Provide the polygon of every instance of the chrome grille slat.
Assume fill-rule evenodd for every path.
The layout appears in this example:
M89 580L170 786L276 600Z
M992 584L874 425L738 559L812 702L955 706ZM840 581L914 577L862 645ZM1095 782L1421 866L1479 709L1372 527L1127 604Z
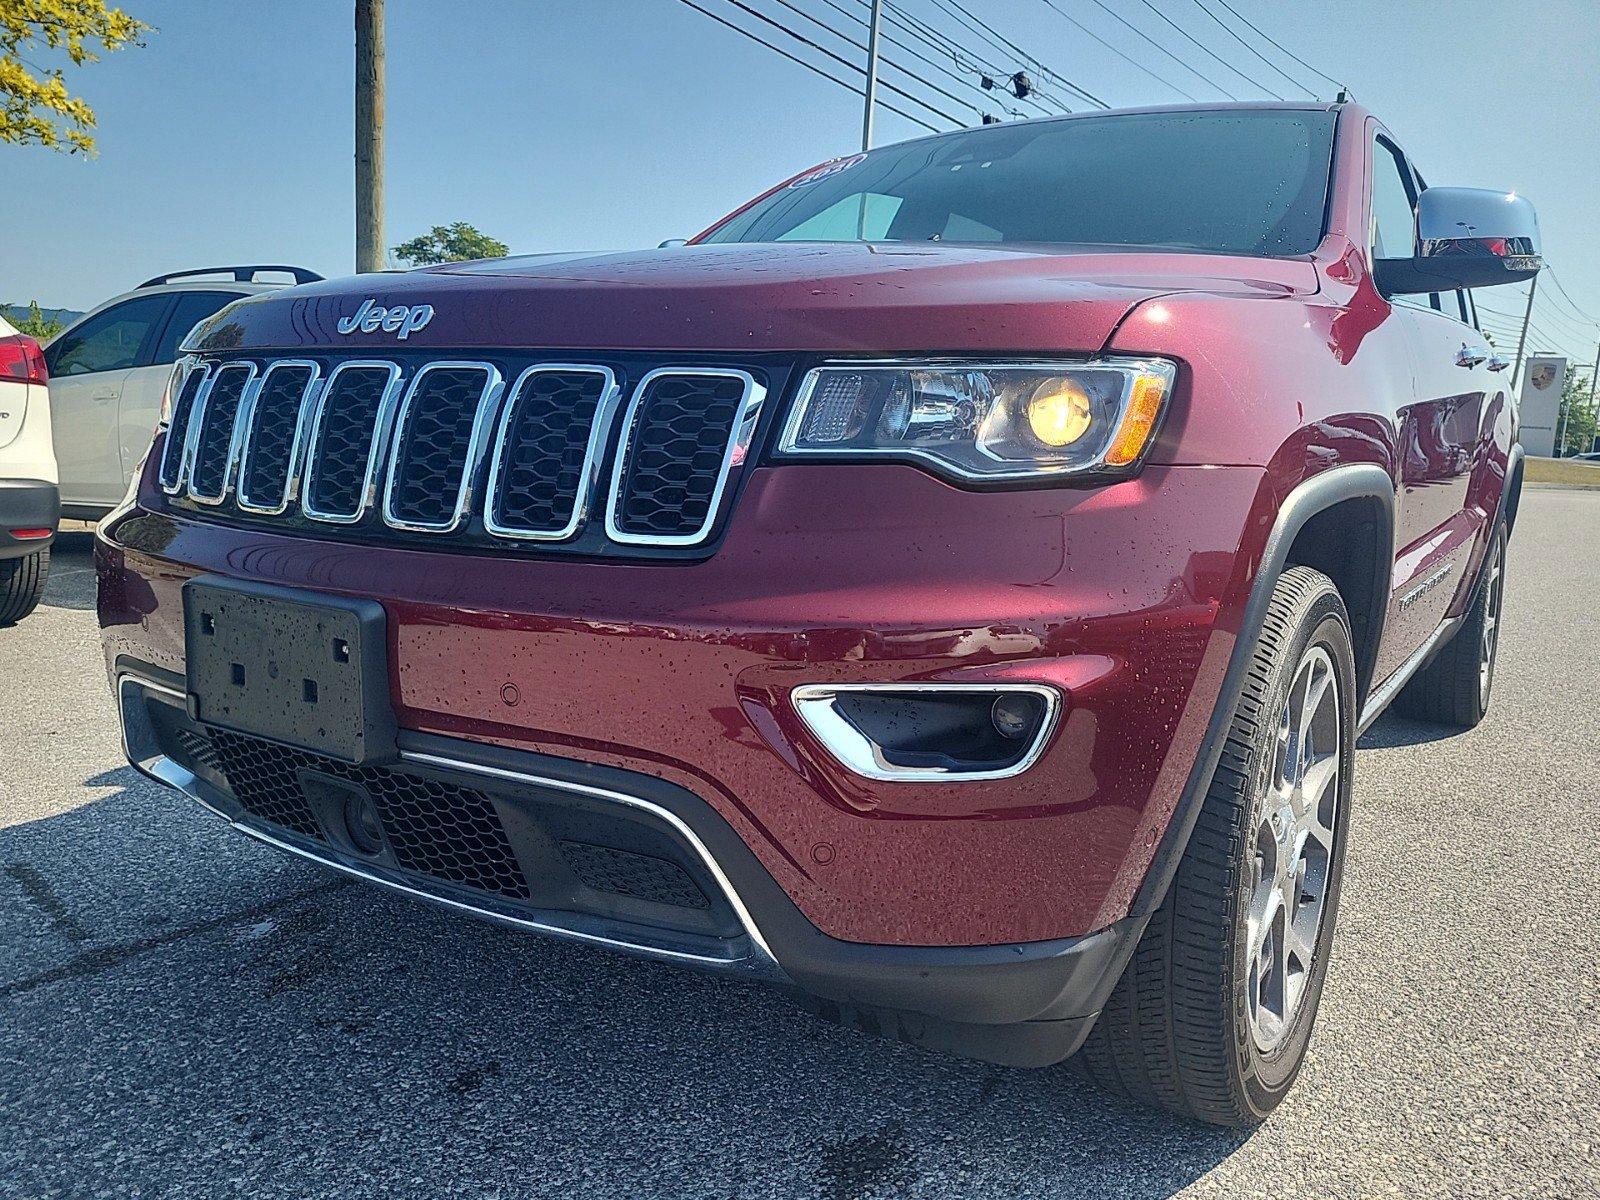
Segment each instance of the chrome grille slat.
M394 363L376 360L350 360L334 368L316 399L304 462L301 510L311 520L344 525L360 520L371 501L382 460L388 416L401 376L400 368Z
M199 417L190 458L188 496L201 504L218 505L225 499L232 476L238 449L237 416L258 373L253 363L229 362L217 368L197 401Z
M449 533L461 524L468 507L474 475L481 463L488 427L501 390L501 374L493 365L483 362L437 361L424 365L413 378L398 409L382 512L387 525L414 532Z
M671 368L651 370L639 381L625 417L623 437L614 462L606 520L607 535L621 544L672 546L693 545L706 539L720 514L722 498L732 467L741 464L750 444L766 391L747 371L723 368Z
M572 537L583 526L619 391L614 374L608 368L554 362L527 368L511 387L494 440L494 449L485 501L484 526L494 535L520 539L559 541Z
M210 374L210 369L206 364L198 363L188 367L175 393L161 462L158 469L158 483L167 494L176 494L186 482L193 416L198 397Z
M273 361L265 370L246 411L240 417L241 443L236 501L241 509L263 515L278 515L284 513L296 495L298 455L309 406L307 402L320 380L320 367L313 361L288 359Z

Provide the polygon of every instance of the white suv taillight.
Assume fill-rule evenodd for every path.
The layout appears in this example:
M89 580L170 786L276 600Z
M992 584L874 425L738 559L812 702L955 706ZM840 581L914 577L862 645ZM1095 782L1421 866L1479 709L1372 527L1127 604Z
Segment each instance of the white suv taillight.
M24 333L0 337L0 382L13 382L39 384L48 384L48 371L43 353L36 340Z

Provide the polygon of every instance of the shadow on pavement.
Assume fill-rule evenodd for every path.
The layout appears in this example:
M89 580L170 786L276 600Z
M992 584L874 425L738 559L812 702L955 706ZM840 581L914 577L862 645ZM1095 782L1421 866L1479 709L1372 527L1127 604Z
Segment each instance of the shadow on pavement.
M76 610L94 610L96 602L96 583L93 565L93 532L75 532L61 531L51 547L50 573L40 606Z
M1466 731L1450 726L1418 721L1385 712L1362 736L1357 743L1358 750L1378 750L1412 746L1440 741L1459 736Z
M29 1195L138 1187L151 1194L214 1194L226 1185L252 1194L809 1196L972 1195L1169 1196L1229 1157L1246 1135L1187 1125L1107 1097L1062 1068L1025 1072L951 1059L836 1028L803 1014L778 992L503 930L352 883L239 837L186 801L123 768L85 782L119 791L63 814L0 830L0 929L0 1004L6 1029L0 1090L20 1159L0 1147L0 1169Z

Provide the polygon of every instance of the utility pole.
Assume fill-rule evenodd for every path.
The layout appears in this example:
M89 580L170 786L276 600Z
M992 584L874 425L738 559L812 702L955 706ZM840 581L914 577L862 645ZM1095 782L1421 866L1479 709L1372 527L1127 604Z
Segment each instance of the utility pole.
M1523 359L1537 284L1538 277L1536 273L1530 280L1530 285L1524 318L1519 336L1515 367L1513 373L1511 384L1513 392L1517 386L1523 364Z
M871 149L879 57L879 39L881 20L881 0L871 0L867 55L862 138L862 151Z
M1589 395L1589 409L1592 416L1596 417L1596 430L1591 439L1590 452L1600 448L1600 413L1597 413L1595 402L1596 398L1596 387L1600 380L1600 345L1597 345L1596 360L1591 376L1591 383Z
M383 271L386 253L383 214L385 77L384 0L355 0L355 193L356 271L361 273Z

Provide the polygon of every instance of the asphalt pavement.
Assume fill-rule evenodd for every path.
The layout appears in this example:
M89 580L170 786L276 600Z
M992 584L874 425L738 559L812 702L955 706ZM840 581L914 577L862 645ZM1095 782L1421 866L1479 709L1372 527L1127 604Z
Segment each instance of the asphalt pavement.
M1467 735L1385 718L1363 740L1336 957L1309 1063L1289 1101L1252 1135L1194 1127L1109 1099L1065 1069L1026 1072L945 1058L820 1023L770 991L498 929L349 882L237 836L183 798L144 781L122 762L95 629L87 534L62 539L45 605L17 629L0 630L0 1196L765 1197L1594 1196L1600 1183L1600 493L1530 490L1510 553L1499 679L1489 719Z

